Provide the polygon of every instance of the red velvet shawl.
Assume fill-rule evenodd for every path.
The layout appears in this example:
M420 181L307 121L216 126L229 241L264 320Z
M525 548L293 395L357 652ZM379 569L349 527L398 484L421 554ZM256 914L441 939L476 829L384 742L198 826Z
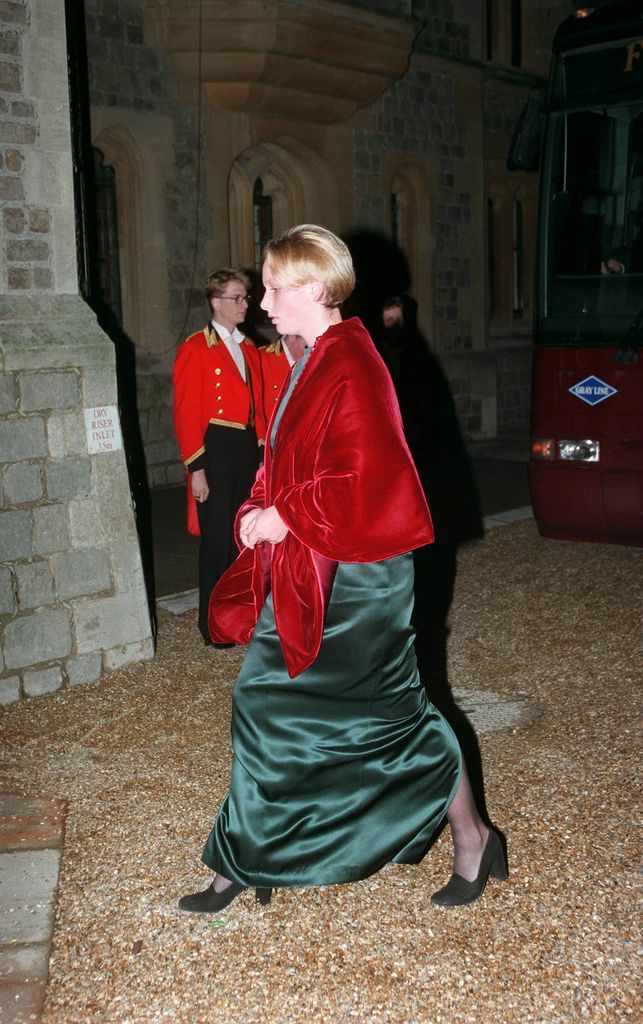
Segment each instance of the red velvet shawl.
M296 676L315 661L322 641L325 609L329 601L337 562L375 562L406 552L433 541L432 519L404 436L398 405L390 376L361 321L355 318L330 327L317 341L290 398L279 425L274 452L270 451L267 429L265 464L259 471L249 499L239 511L236 523L250 508L274 506L290 531L279 545L261 544L253 551L242 547L241 554L215 587L210 603L209 624L213 641L248 643L269 588L273 593L276 625L290 677Z

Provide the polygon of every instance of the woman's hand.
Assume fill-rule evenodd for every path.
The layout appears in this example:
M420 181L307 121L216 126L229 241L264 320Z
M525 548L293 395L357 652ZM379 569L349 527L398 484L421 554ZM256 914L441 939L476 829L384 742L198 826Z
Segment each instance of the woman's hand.
M192 493L197 503L202 503L206 501L209 495L209 488L207 482L205 470L197 470L191 474L191 485Z
M254 549L257 544L265 541L273 544L280 543L288 533L288 529L273 505L264 510L258 509L252 509L241 518L239 529L241 541L247 548Z

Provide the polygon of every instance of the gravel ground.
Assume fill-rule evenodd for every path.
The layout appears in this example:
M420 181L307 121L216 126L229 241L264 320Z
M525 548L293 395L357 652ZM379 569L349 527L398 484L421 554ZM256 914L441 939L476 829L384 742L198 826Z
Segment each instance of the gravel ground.
M529 521L492 531L484 540L461 551L449 646L449 675L454 686L527 698L540 712L530 725L480 735L489 813L507 837L511 876L507 883L490 882L483 900L466 909L432 909L427 897L450 873L450 844L446 832L418 867L390 866L361 884L276 892L270 907L260 909L245 892L217 919L180 914L177 898L206 884L210 874L199 863L200 850L228 781L230 695L243 652L206 650L199 642L193 613L162 616L155 660L113 673L98 684L44 696L7 708L2 718L3 789L70 801L44 1024L177 1022L181 1024L438 1024L505 1024L640 1021L641 1003L634 962L638 943L635 828L637 749L637 687L641 660L640 627L641 551L626 548L544 541Z

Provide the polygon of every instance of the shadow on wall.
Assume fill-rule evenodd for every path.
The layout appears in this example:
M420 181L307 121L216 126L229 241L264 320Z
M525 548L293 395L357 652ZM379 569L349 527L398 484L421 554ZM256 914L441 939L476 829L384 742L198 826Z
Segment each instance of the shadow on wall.
M114 344L117 382L118 403L127 469L138 537L152 631L155 640L157 632L156 599L153 552L153 539L151 498L138 408L135 345L123 330L112 311L100 301L94 301L92 305L100 326Z
M364 321L391 374L399 400L406 437L432 513L436 542L415 552L415 606L412 620L416 631L416 649L421 677L431 702L443 712L461 743L479 806L484 807L483 779L478 742L469 721L453 700L447 666L448 616L453 597L459 545L483 536L481 501L459 423L449 384L440 364L417 327L417 303L407 295L411 282L404 254L385 237L370 231L359 231L344 238L353 256L358 287L344 309L344 316L357 315Z

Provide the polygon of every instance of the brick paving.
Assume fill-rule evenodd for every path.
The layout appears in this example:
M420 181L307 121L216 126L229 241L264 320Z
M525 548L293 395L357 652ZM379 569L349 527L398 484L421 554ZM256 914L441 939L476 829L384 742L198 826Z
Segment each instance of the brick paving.
M53 933L57 884L64 837L66 805L63 801L41 799L14 794L0 794L0 1016L4 1024L26 1024L40 1019L47 980L50 945Z

